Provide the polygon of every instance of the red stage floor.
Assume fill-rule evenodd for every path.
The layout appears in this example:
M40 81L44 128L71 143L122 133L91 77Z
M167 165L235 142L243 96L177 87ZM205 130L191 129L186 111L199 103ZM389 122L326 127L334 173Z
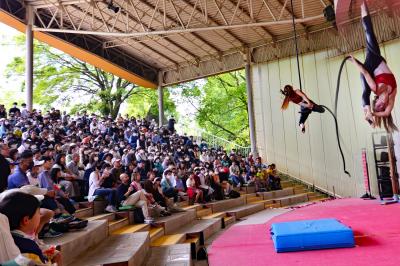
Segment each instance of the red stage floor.
M231 227L212 243L209 253L210 266L259 265L318 266L324 265L333 266L362 266L377 265L384 266L399 265L400 261L400 204L381 206L378 201L366 201L359 199L341 199L315 204L294 210L276 217L264 224L250 225L239 225ZM276 253L269 233L270 224L276 222L315 219L321 218L335 218L354 229L356 244L355 248L336 249L312 251L285 253Z

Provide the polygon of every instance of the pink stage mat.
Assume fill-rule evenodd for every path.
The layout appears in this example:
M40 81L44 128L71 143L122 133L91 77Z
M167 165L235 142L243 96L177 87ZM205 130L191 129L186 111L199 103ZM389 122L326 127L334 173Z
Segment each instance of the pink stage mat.
M400 261L400 204L396 204L381 206L378 201L366 201L359 199L337 199L308 206L294 210L276 217L264 224L252 225L239 225L231 227L212 243L209 253L210 266L259 265L317 266L325 265L330 266L362 266L377 265L384 266L399 265ZM355 248L334 249L285 253L276 253L269 232L270 224L276 222L315 219L322 218L335 218L352 228L355 234L356 244Z

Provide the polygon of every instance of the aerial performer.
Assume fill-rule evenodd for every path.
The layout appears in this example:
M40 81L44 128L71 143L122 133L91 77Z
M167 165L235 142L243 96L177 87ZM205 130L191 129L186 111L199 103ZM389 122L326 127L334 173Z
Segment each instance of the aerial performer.
M382 57L376 37L374 33L372 21L365 1L363 1L361 5L361 12L362 22L365 33L367 45L366 60L363 64L352 56L352 61L361 73L361 79L363 91L362 96L362 102L365 118L371 125L373 127L380 127L381 129L382 123L387 132L397 131L397 128L393 121L391 113L393 109L397 92L397 85L395 77L387 65L386 60ZM375 96L372 102L372 109L370 99L371 91L374 92Z
M285 97L282 104L281 109L286 110L290 102L292 102L300 106L300 115L299 126L302 132L305 133L305 123L309 115L313 112L324 113L325 109L320 105L316 104L311 100L307 96L305 93L297 89L296 90L290 85L286 85L281 92Z

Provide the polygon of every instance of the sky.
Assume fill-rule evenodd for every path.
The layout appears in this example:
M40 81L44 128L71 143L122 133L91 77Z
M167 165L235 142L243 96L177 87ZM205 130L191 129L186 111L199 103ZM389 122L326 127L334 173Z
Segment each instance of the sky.
M0 81L1 79L0 86L0 100L3 101L5 100L4 97L8 97L11 93L16 101L18 99L23 99L24 95L19 86L20 82L16 81L12 82L7 81L4 76L4 72L8 63L15 57L25 53L25 49L18 47L14 46L12 42L13 37L18 35L20 33L14 29L0 22L0 43L2 43L0 53ZM6 91L8 93L2 93Z

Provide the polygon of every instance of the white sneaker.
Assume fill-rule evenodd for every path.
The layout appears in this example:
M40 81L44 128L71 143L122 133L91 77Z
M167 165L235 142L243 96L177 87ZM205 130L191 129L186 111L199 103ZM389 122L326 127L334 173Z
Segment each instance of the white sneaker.
M117 210L114 206L110 205L108 205L105 209L106 212L114 213L118 211Z

